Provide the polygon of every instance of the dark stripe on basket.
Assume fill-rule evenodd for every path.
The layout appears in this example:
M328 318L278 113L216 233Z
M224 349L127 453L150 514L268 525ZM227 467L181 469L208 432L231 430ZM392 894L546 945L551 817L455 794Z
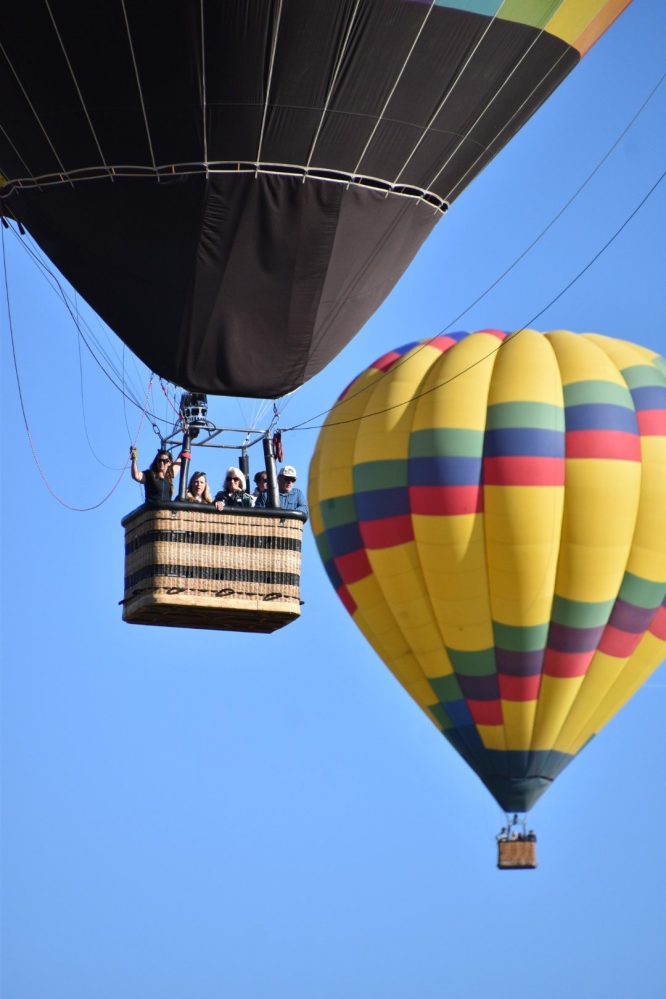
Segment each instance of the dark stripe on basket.
M301 577L297 574L280 572L267 572L252 570L179 565L151 565L125 577L125 590L129 589L146 579L161 577L172 579L197 579L226 582L237 582L261 584L272 586L298 586Z
M161 530L146 532L133 538L125 547L126 555L137 551L145 545L157 543L180 544L195 544L216 547L230 547L282 551L301 551L301 537L296 538L280 536L241 534L218 532L206 532Z

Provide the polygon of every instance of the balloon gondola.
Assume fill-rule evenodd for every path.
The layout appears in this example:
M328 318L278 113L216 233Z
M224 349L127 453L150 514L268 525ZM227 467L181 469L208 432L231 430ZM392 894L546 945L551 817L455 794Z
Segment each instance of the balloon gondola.
M537 838L533 830L527 830L526 820L519 822L518 815L514 814L513 818L508 818L507 823L496 837L497 845L497 867L501 870L523 870L536 869L537 865L536 846Z
M304 383L334 358L380 305L448 206L533 114L627 5L630 0L565 0L553 3L505 3L500 0L211 0L127 3L107 0L24 0L0 26L0 89L4 111L0 142L0 215L23 225L74 287L150 369L188 390L242 396L277 398Z
M125 557L123 621L134 624L270 633L298 619L301 613L300 582L302 536L307 513L281 508L275 464L276 447L269 433L218 427L208 419L207 398L202 393L184 393L181 402L178 427L170 437L162 438L160 452L167 455L181 435L178 490L174 499L170 499L176 479L165 488L169 498L149 499L122 519L125 534ZM243 480L243 489L249 481L248 449L262 443L267 495L264 508L215 506L209 498L197 502L187 493L191 448L236 448L236 444L222 444L222 436L230 434L242 439L239 467L233 471ZM140 473L137 481L150 474L149 470ZM132 461L136 463L136 449L132 448Z
M197 507L176 501L168 504L145 504L122 519L125 535L125 590L122 602L124 622L135 624L270 633L298 619L301 612L300 587L301 552L304 516L295 512L272 510L240 510L221 514L212 507Z
M598 335L524 330L512 336L493 329L472 334L451 334L389 352L352 382L331 412L318 440L310 475L310 504L317 545L331 583L357 626L407 691L487 787L505 813L525 813L666 658L666 533L662 527L666 496L666 362L649 349Z

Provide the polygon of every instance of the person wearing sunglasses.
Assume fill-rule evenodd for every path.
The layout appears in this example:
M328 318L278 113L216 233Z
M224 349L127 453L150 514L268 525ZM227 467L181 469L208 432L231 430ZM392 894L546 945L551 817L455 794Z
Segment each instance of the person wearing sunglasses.
M180 467L180 459L174 462L166 450L159 449L149 468L143 471L138 470L138 451L133 445L130 449L131 467L131 478L144 486L145 502L170 502L173 496L175 471Z
M239 468L232 466L227 469L223 489L216 494L214 500L215 506L218 510L239 508L237 507L252 508L255 504L255 499L246 492L246 481L245 476Z
M266 471L263 470L256 473L254 477L255 488L253 495L257 506L264 506L265 502L263 499L261 503L257 502L261 497L267 497L268 493L268 476Z
M297 477L296 469L290 465L285 465L278 474L277 479L281 509L301 512L308 516L309 511L305 495L295 484ZM256 507L261 508L270 507L270 498L266 486L265 490L259 493L256 500Z

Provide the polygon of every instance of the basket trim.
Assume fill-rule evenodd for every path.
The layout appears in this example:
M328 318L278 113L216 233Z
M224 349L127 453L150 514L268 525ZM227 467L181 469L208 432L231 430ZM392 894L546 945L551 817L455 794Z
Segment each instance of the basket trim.
M250 592L228 588L216 591L203 591L186 587L149 586L136 589L122 602L125 608L132 608L148 603L154 605L168 605L175 608L190 606L200 608L207 608L221 613L234 608L246 610L254 604L257 610L264 605L270 605L270 612L279 611L282 604L289 605L289 613L300 613L300 599L298 594L281 593L276 591L266 593L258 592Z
M287 551L300 552L302 547L301 537L289 537L266 534L231 533L206 531L151 530L131 538L126 544L125 549L126 555L133 554L146 545L158 543L167 544L189 544L204 545L208 547L230 547L253 548L271 551Z
M269 572L261 570L241 569L222 567L183 565L167 565L151 564L125 577L125 590L131 589L144 580L159 577L174 579L205 580L219 582L252 583L273 586L299 586L300 575L296 573L278 572Z

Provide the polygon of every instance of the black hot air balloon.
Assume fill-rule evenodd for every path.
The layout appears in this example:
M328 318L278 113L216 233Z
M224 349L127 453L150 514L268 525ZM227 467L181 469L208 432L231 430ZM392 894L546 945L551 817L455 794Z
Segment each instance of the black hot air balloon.
M447 206L551 93L630 0L542 0L533 4L509 4L494 0L143 0L22 0L0 27L0 191L3 214L23 223L52 260L116 333L156 372L189 389L221 394L275 397L293 389L325 367L383 301Z

